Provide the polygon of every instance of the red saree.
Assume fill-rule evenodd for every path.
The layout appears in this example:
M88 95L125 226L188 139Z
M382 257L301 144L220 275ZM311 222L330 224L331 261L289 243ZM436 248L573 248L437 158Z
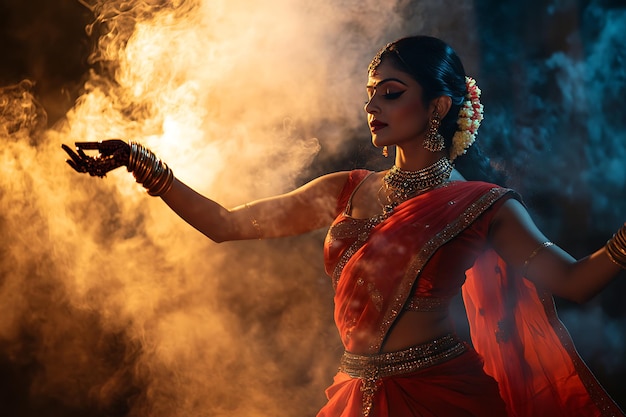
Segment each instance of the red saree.
M600 387L575 351L547 296L539 297L534 286L522 278L507 275L506 266L488 246L487 236L490 220L501 203L515 195L512 191L486 183L472 182L453 182L403 202L387 219L353 219L346 211L353 191L368 172L359 170L353 172L338 202L339 215L329 231L325 244L326 267L335 288L335 320L346 351L362 355L377 355L392 326L410 297L450 299L462 286L475 349L448 361L410 374L390 376L379 380L371 416L381 417L426 416L512 416L623 416L622 412ZM362 381L339 372L327 393L329 401L317 417L362 416Z

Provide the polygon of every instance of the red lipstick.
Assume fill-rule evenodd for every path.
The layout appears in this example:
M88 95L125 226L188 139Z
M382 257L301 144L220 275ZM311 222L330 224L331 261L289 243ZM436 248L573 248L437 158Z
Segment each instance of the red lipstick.
M377 120L372 120L369 124L372 132L375 132L389 125L385 123Z

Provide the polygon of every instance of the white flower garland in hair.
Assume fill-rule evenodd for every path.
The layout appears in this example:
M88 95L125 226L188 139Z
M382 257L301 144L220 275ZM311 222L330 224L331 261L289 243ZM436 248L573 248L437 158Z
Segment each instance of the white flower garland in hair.
M466 85L468 92L462 107L459 112L459 117L457 121L458 128L453 137L452 144L452 148L450 152L450 160L454 161L457 157L466 153L468 148L474 143L478 129L483 118L483 106L480 102L481 91L478 87L475 80L470 77L465 77Z

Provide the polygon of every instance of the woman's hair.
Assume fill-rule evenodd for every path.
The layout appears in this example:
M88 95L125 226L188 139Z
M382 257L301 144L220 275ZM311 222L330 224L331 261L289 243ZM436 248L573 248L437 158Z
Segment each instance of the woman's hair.
M440 132L444 139L446 149L451 149L452 139L458 128L457 122L459 113L468 93L465 79L466 75L462 62L454 50L447 44L440 39L428 36L413 36L399 39L385 46L374 58L369 67L369 71L375 70L382 61L388 62L395 68L408 74L419 83L423 91L423 101L426 106L434 99L441 96L449 96L451 100L451 108L441 121ZM459 157L455 160L456 167L467 179L478 180L487 180L502 183L504 179L502 173L496 171L490 166L488 158L484 156L476 143L468 149L466 154Z

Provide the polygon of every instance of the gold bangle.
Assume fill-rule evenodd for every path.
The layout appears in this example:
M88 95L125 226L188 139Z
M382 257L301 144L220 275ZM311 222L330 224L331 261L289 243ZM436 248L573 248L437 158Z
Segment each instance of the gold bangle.
M173 171L151 151L147 148L136 142L130 142L130 154L128 167L128 171L132 172L137 182L144 186L147 190L148 194L152 196L162 196L170 190L173 184L174 178Z
M619 257L621 257L626 258L626 246L619 243L617 239L614 238L607 241L607 245L610 247L611 251Z
M626 269L626 263L625 261L621 261L616 258L614 254L612 254L608 247L607 247L605 251L610 261L622 269Z
M623 229L625 229L623 226L618 232L614 234L614 238L615 244L618 248L622 248L625 253L626 251L626 231L625 233Z
M174 179L173 171L165 164L162 164L166 167L164 173L154 186L147 191L152 196L161 196L165 194L172 188Z
M127 166L128 173L133 171L134 164L134 160L136 153L136 151L134 151L135 146L136 148L136 143L133 141L129 141L130 153L129 158L129 162Z
M605 246L605 251L607 255L611 261L622 269L626 269L626 222L607 242Z
M149 151L139 144L137 149L138 155L136 165L133 171L132 171L135 178L138 183L143 183L143 178L145 174L147 166L147 162L150 157Z
M147 177L143 182L143 186L147 189L151 189L159 180L161 176L163 170L163 166L157 158L153 158L153 161L149 172L151 173Z
M533 250L529 256L525 261L522 268L522 276L526 276L530 262L544 249L554 245L554 243L550 241L546 241Z

